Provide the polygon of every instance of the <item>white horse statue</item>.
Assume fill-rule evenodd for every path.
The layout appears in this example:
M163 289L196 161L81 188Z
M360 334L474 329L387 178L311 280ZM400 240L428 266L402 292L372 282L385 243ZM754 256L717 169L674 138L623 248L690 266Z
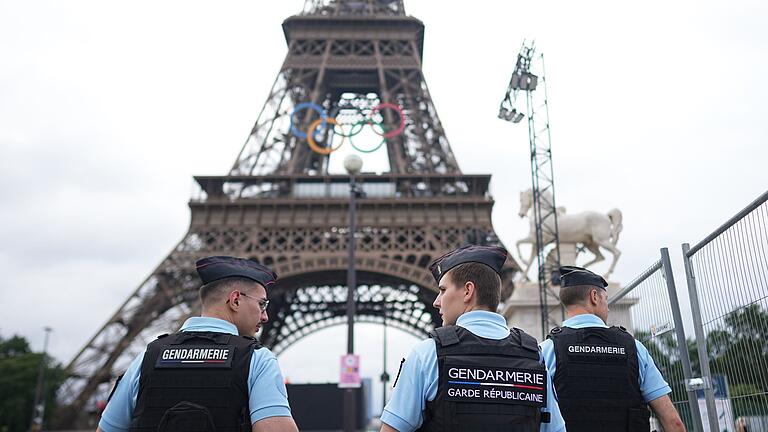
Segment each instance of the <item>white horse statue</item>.
M621 210L613 209L605 214L593 211L587 211L576 214L566 214L564 207L557 207L557 220L559 239L560 243L581 244L594 255L594 259L583 266L587 267L605 259L600 250L601 247L611 252L613 259L609 269L604 276L607 280L614 270L614 269L621 252L616 246L619 234L623 228ZM527 279L528 272L536 256L536 239L535 222L533 212L533 192L530 188L520 193L520 204L519 217L528 216L530 221L530 231L527 237L519 240L516 243L518 254L525 265L524 277ZM526 262L521 252L520 245L526 243L531 244L531 252L530 257ZM551 209L553 200L551 194L545 190L542 194L543 199ZM543 244L548 244L555 240L553 236L544 232ZM554 222L554 216L550 215L544 222L544 226L552 226Z

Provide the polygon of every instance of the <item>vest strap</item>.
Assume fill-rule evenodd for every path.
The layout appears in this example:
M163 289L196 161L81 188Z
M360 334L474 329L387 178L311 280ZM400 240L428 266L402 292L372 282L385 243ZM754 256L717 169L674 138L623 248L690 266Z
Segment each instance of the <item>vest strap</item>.
M517 333L518 337L523 348L536 352L538 352L539 349L537 341L534 337L526 333L518 328L512 328L510 333Z
M443 326L435 329L429 333L429 336L434 339L443 347L450 346L459 343L459 338L455 326Z
M180 332L173 335L173 340L169 343L172 345L182 344L192 339L203 339L217 345L228 345L233 335L226 333L204 332Z

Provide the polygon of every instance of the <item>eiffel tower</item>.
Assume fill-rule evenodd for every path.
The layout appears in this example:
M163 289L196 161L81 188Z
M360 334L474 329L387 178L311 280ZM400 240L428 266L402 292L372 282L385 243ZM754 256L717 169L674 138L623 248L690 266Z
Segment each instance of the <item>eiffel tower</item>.
M347 251L350 176L328 174L329 156L310 149L307 138L329 138L331 118L364 112L381 126L390 170L382 175L363 173L356 176L366 195L357 200L356 265L358 277L356 322L382 322L421 337L441 322L432 305L437 290L427 267L432 260L463 244L500 244L491 224L493 200L489 193L490 175L466 175L460 170L431 99L422 72L424 23L406 14L402 0L306 0L303 11L282 23L289 50L262 110L228 175L194 177L200 190L190 199L191 221L188 233L87 343L67 367L72 376L63 386L58 397L65 407L59 412L60 425L70 425L108 395L112 382L146 344L160 334L176 330L187 317L199 314L198 287L194 261L208 255L232 255L248 257L273 268L281 278L270 291L269 322L262 328L260 339L277 354L307 335L327 327L345 323ZM512 292L512 275L519 267L510 259L505 268L504 291L507 296ZM379 104L393 104L401 109L373 110ZM303 108L310 102L325 112Z

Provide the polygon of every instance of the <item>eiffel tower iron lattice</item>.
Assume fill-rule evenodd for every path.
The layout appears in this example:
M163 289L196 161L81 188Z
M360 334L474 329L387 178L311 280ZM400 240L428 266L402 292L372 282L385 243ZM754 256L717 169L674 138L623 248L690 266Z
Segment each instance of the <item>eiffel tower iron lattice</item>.
M299 103L315 103L328 113L328 118L370 111L377 104L392 103L401 108L406 123L402 133L384 137L391 172L379 175L363 173L357 176L366 195L358 200L355 262L358 274L356 321L383 322L422 337L441 321L431 305L437 290L427 267L432 260L465 243L500 244L491 224L492 199L489 192L490 175L465 175L460 171L432 102L422 72L423 22L405 14L402 0L307 0L303 12L282 23L289 51L259 116L228 176L195 176L199 189L190 200L191 220L187 234L87 343L67 367L72 377L62 386L59 397L64 406L58 415L60 425L73 425L77 416L105 398L113 381L148 342L160 334L176 330L186 318L199 313L198 282L194 269L194 260L211 255L236 255L250 258L273 268L281 278L269 294L269 322L263 326L259 339L277 354L309 333L345 322L349 187L349 176L328 174L329 156L314 152L291 126L303 132L322 115L313 110L293 111ZM396 130L401 119L392 109L379 111L376 121L387 131ZM520 269L511 258L506 264L503 285L505 295L511 294L513 273ZM320 134L330 139L332 127L320 127Z

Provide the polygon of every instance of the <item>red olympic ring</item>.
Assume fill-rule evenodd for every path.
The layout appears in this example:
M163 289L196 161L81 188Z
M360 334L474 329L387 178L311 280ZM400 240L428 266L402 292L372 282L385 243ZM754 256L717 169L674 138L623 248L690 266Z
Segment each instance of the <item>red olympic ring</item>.
M397 129L383 134L383 135L375 131L375 128L372 127L375 133L386 138L391 138L403 132L406 125L406 121L405 116L401 108L397 104L386 102L388 103L382 103L372 108L371 113L378 112L384 108L389 108L394 110L399 113L400 117L400 123Z

